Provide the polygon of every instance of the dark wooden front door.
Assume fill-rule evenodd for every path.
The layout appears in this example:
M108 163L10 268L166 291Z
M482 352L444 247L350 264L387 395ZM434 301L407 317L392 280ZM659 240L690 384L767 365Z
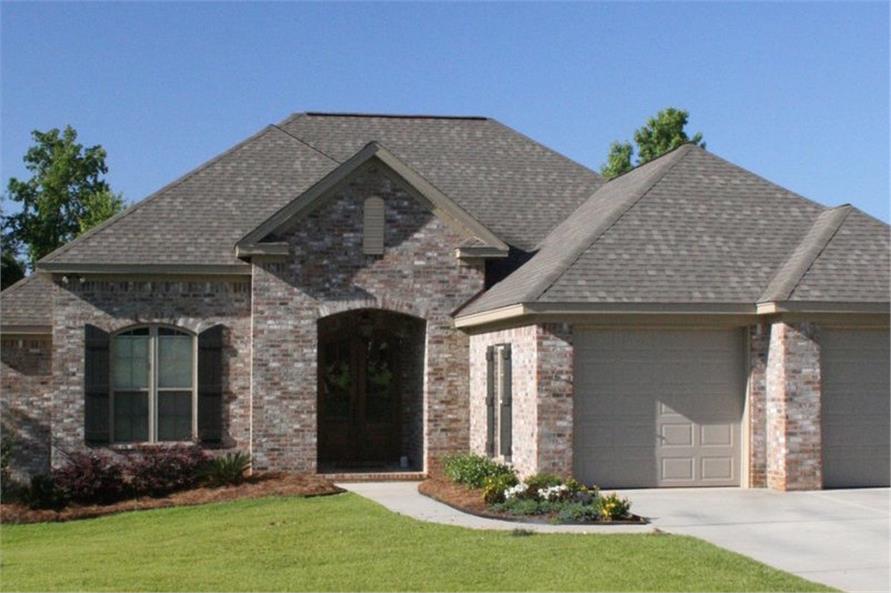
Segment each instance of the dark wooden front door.
M398 337L384 329L371 326L338 324L332 331L320 333L318 386L319 400L318 432L319 462L326 465L344 467L398 464L400 455L400 401L398 383Z

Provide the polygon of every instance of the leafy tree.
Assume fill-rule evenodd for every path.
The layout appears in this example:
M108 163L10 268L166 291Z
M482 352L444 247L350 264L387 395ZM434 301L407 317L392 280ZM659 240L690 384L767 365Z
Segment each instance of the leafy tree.
M0 290L4 290L25 276L25 268L23 263L17 258L17 249L7 234L3 234L0 244Z
M24 181L14 178L9 179L7 190L8 199L21 204L21 211L4 219L4 244L22 245L32 268L37 260L123 209L122 195L113 193L103 177L108 172L105 149L98 145L86 148L77 142L77 132L68 125L64 130L32 131L34 144L26 153L23 159L32 176Z
M698 132L689 138L685 130L689 115L687 111L670 107L660 111L653 117L648 118L644 126L635 131L634 140L637 146L638 160L632 164L633 148L630 142L615 142L611 144L607 162L601 168L601 173L605 178L610 179L626 172L637 166L654 159L686 143L691 143L705 147L702 134Z

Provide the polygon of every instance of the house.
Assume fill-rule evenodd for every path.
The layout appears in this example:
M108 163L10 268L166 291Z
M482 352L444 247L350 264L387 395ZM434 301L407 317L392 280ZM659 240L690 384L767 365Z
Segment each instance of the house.
M212 449L250 451L255 469L312 472L428 471L443 454L467 449L512 463L523 474L541 471L569 474L605 487L734 486L804 489L889 485L889 226L848 205L828 208L785 190L696 146L686 145L611 181L489 118L301 113L264 129L40 261L35 274L2 293L2 418L17 440L13 469L23 476L62 462L65 452L92 446L126 456L158 443L197 441Z

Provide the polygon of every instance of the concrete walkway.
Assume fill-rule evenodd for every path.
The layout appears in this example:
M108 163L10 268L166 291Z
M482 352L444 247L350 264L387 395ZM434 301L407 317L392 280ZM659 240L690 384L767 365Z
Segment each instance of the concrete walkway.
M808 579L848 591L891 591L889 555L889 490L885 488L816 491L783 493L760 489L702 488L698 489L625 490L619 492L632 500L634 511L651 519L654 526L666 532L691 535Z
M371 483L344 483L340 486L372 500L395 512L424 521L477 529L511 530L520 528L545 533L652 533L655 527L667 532L694 536L813 581L820 582L847 591L891 591L889 555L889 489L863 489L781 493L762 489L715 488L626 490L619 493L632 499L633 511L650 519L651 525L580 526L520 523L481 518L458 511L417 493L417 482L375 482Z
M420 494L417 490L418 482L363 482L359 483L337 483L340 487L358 494L380 504L392 511L417 519L430 522L476 529L486 529L505 530L524 529L544 533L608 534L613 533L651 533L655 530L649 525L556 525L533 523L524 523L483 518L461 512Z

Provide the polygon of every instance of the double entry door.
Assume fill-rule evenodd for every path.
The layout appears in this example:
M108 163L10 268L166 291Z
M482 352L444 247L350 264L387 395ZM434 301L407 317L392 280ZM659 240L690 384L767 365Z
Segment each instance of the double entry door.
M398 349L399 340L394 334L376 327L371 331L354 331L341 327L337 331L320 336L318 375L319 409L318 420L319 463L328 467L366 467L398 463L400 454L399 446L401 436Z

